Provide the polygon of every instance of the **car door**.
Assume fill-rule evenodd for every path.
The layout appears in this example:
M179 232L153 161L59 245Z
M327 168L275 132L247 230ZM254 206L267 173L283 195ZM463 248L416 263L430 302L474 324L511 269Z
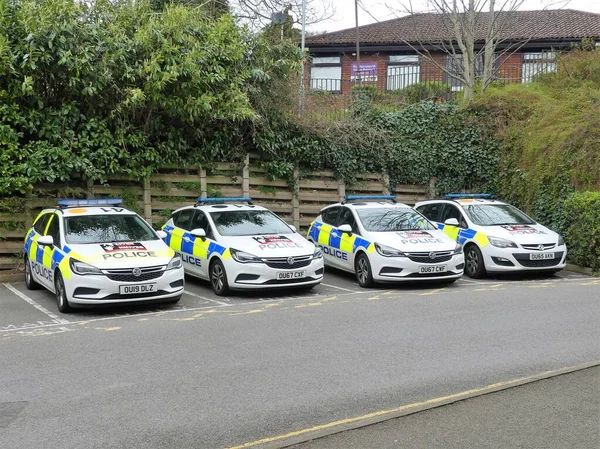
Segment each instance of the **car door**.
M462 235L461 231L467 228L467 223L459 207L453 204L445 204L443 209L441 212L440 226L446 235L447 235L458 242L463 243L466 239ZM450 219L456 219L460 226L455 226L447 224L445 222Z
M203 211L196 210L191 220L190 231L196 229L203 229L206 234L206 238L195 237L190 234L193 244L189 258L193 258L190 263L194 266L193 268L196 275L202 278L208 279L208 252L211 241L214 241L214 235L212 228L206 215Z
M322 248L325 261L332 266L340 267L340 263L332 246L331 247L332 232L336 224L338 215L341 209L338 205L327 209L322 212L322 222L319 231L317 244Z
M335 254L340 266L348 270L353 270L354 264L354 242L358 233L358 226L353 211L347 207L342 207L336 222L336 228L332 230L331 239L332 246L336 247L340 251ZM339 231L339 227L343 225L349 225L353 232L350 234Z
M53 213L44 213L37 218L26 240L25 249L30 265L32 274L36 281L45 286L48 285L44 275L43 264L44 246L38 245L37 240L44 235L47 225Z
M62 243L60 229L60 217L56 214L52 214L49 219L44 235L52 236L53 240L53 245L45 246L43 250L43 259L42 264L46 270L47 268L52 275L53 276L48 276L45 280L50 288L54 288L54 281L53 277L54 270L59 264L61 262L65 255L62 249Z
M184 270L189 273L196 274L194 259L189 257L192 253L193 244L191 242L191 236L189 233L192 217L195 211L193 208L189 208L176 212L173 216L173 225L172 229L168 228L163 229L168 233L167 244L181 256Z

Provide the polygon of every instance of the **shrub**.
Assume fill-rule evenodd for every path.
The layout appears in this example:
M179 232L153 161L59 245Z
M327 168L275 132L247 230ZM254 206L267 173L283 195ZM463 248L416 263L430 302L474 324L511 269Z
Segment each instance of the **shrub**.
M565 203L564 208L565 216L568 221L564 235L569 253L568 257L569 261L575 264L592 268L596 272L600 271L600 192L576 192L569 196Z
M417 103L423 100L435 99L443 96L451 92L451 86L441 82L419 82L410 85L402 89L402 92L406 103L411 104Z

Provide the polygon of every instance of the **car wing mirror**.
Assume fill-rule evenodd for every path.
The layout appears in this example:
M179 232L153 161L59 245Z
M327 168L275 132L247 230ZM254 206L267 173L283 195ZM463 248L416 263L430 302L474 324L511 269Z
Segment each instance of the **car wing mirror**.
M340 226L339 225L338 229L340 232L348 234L352 234L352 227L348 224L344 224Z
M52 246L54 243L53 237L49 235L45 236L43 236L38 239L37 242L38 245L47 246Z
M166 239L168 235L165 231L161 230L160 230L156 232L158 233L157 234L160 239L164 240Z
M197 229L193 229L190 233L192 236L202 238L206 238L206 232L204 229L200 228L195 228Z
M443 223L450 226L452 226L459 227L459 223L457 219L455 218L449 218Z
M288 223L289 228L294 232L297 232L297 228L293 225L289 225Z

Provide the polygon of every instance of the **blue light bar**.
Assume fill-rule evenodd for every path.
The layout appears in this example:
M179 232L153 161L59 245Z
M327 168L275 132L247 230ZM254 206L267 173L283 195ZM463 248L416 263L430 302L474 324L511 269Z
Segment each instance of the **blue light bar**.
M465 193L455 193L451 194L448 194L444 195L444 198L453 199L466 198L470 198L477 199L475 198L486 199L490 199L494 196L492 194L486 193L473 194Z
M118 198L104 198L100 199L62 199L58 200L58 204L62 207L83 206L118 206L122 204L122 199Z
M234 202L250 202L253 200L249 197L225 197L221 198L211 197L209 198L197 198L196 202L201 203L213 203Z
M362 200L394 200L396 199L394 195L348 195L344 196L345 201Z

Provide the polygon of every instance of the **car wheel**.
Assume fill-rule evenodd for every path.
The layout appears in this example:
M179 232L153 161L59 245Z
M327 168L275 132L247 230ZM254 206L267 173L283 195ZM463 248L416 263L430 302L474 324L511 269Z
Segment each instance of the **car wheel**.
M370 263L367 256L362 252L357 258L355 264L355 272L357 280L360 286L364 288L372 287L374 284Z
M27 289L30 290L36 290L40 288L41 286L34 280L31 268L31 264L27 256L24 259L24 268L25 284Z
M486 272L484 264L484 260L481 252L478 247L474 245L470 245L465 251L465 272L469 277L474 278L481 278L485 276Z
M59 271L55 276L55 288L57 304L59 311L63 313L68 313L72 311L71 307L68 300L63 278Z
M226 272L224 266L220 260L216 259L210 266L210 280L212 288L215 294L219 296L224 296L230 293Z

